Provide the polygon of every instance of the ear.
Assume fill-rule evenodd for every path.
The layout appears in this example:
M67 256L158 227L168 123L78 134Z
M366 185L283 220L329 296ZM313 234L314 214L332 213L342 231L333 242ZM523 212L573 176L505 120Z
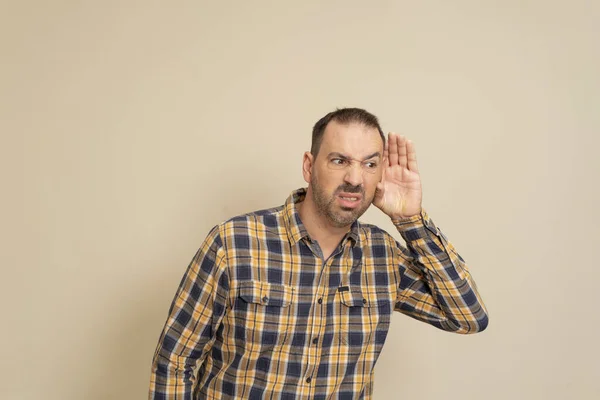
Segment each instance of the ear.
M314 159L312 154L308 151L304 153L303 157L302 168L302 172L305 182L310 183L312 174L313 163Z

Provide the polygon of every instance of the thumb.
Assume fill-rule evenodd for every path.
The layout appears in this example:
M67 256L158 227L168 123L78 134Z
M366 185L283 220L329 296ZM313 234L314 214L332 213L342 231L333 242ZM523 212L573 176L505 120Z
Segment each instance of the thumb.
M378 182L380 183L377 183L376 188L374 199L375 202L378 202L382 200L383 199L384 191L384 185L382 182Z

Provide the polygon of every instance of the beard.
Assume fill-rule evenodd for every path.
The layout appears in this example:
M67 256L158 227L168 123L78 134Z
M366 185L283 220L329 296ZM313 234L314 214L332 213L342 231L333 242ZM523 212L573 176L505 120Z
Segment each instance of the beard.
M328 195L323 187L319 183L317 176L313 173L311 177L311 183L313 198L317 211L322 215L334 226L338 228L349 226L355 222L358 218L364 214L370 205L373 199L367 199L365 195L363 186L354 186L347 184L340 185L332 195ZM354 193L360 193L362 196L362 203L359 207L353 208L341 207L336 204L337 194L341 192Z

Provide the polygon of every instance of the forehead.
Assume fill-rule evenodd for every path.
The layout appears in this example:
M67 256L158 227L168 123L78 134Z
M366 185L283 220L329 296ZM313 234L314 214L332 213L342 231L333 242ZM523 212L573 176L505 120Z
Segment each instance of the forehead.
M331 152L337 152L356 159L361 159L376 152L383 154L383 141L377 128L369 127L359 123L340 124L338 121L331 121L327 126L324 133L319 153L326 155Z

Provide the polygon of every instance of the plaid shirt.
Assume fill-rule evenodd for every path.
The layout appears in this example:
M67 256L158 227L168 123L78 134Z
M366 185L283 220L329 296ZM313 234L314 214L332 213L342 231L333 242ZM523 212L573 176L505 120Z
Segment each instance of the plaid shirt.
M372 397L374 367L387 335L391 314L395 310L444 330L460 333L474 333L484 330L488 322L486 311L463 259L423 210L420 215L393 222L407 244L406 248L380 228L356 221L331 256L324 261L318 244L310 238L300 219L295 203L302 201L307 193L302 188L292 193L283 206L236 217L213 228L188 267L174 299L154 356L149 399L367 399Z

